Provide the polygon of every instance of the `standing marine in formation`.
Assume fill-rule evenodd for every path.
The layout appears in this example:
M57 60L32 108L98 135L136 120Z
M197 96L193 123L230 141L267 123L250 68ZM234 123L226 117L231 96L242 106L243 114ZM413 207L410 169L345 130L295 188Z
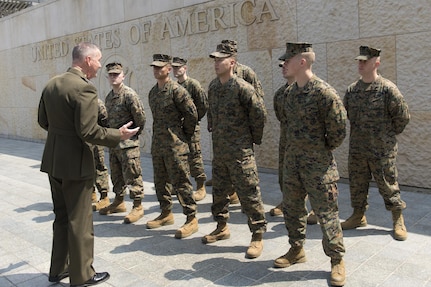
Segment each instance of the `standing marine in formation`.
M279 143L278 160L279 158L278 167L278 177L280 188L282 191L283 181L284 154L287 142L286 133L286 120L283 116L284 93L288 86L295 81L294 77L290 75L287 69L287 65L285 65L285 61L279 62L279 67L281 67L283 76L286 80L286 83L281 86L274 94L273 103L274 109L276 116L280 123L280 132ZM278 216L283 215L283 200L278 205L271 209L270 210L270 216ZM307 224L313 225L317 224L318 220L312 209L307 217Z
M402 95L395 84L379 75L377 70L380 65L380 50L366 46L360 46L360 54L356 59L358 63L358 70L361 78L349 86L344 97L344 103L350 123L349 157L348 163L350 186L351 204L354 210L352 215L345 222L341 223L343 229L351 229L368 225L364 212L368 207L368 197L369 183L373 177L384 200L386 209L392 212L394 234L394 238L398 240L407 240L407 230L405 226L402 211L406 207L406 203L401 199L396 162L398 150L396 135L400 134L409 122L410 118L408 106Z
M95 172L95 184L92 196L93 210L97 211L109 205L110 201L108 196L109 186L109 181L110 179L108 169L105 163L105 150L103 146L97 145L93 145L93 151L96 171ZM103 127L108 127L108 116L106 108L102 100L98 98L98 124ZM100 199L97 201L97 197L96 188L100 195Z
M217 78L210 82L208 93L209 106L208 117L208 130L212 132L213 146L213 203L211 208L214 219L217 223L217 229L202 238L203 243L209 243L230 238L230 232L227 225L229 217L229 206L232 187L236 190L244 212L248 219L248 225L252 235L251 241L246 253L246 258L255 258L261 255L263 247L263 236L267 224L259 184L259 180L256 162L254 154L254 144L261 144L266 117L266 111L263 100L256 92L252 85L234 75L233 70L236 63L236 47L229 43L218 44L216 51L209 56L214 59L214 65Z
M187 64L187 60L179 57L173 57L172 67L174 76L177 78L179 84L187 90L191 96L196 107L198 115L198 121L189 145L190 152L189 157L189 163L191 176L195 179L197 186L193 196L194 196L195 201L199 201L205 198L206 194L205 182L207 178L205 173L201 145L201 137L200 120L206 115L208 108L208 99L206 93L197 80L188 76L187 72L188 68Z
M286 43L286 53L278 59L285 62L288 75L295 77L295 82L288 87L285 93L282 117L286 118L286 136L287 140L285 152L283 174L283 209L285 222L291 247L287 253L275 260L274 267L283 268L296 263L306 262L304 247L306 237L307 217L306 199L308 195L312 209L318 218L323 237L322 243L325 254L331 258L331 270L330 283L334 286L343 286L345 282L345 266L343 258L345 251L342 231L339 218L338 203L338 191L336 181L340 178L332 151L342 143L346 135L346 127L347 115L342 102L335 89L312 73L312 66L315 60L315 54L310 43Z
M197 123L198 115L195 104L187 90L170 78L172 56L161 54L154 54L152 64L154 76L157 82L149 92L149 103L153 117L153 130L151 151L154 174L154 181L157 198L160 204L161 214L153 220L147 221L147 228L152 229L174 224L174 217L172 211L173 204L171 191L172 187L183 209L183 214L187 216L185 224L175 232L175 238L179 239L187 237L198 231L198 221L196 217L197 205L193 195L193 189L191 184L188 160L189 152L189 143L193 135Z
M115 195L114 201L108 206L98 211L102 215L126 211L124 199L127 189L129 190L131 199L133 199L133 207L131 211L124 219L124 223L132 223L137 221L145 215L142 203L144 196L144 190L140 157L140 147L139 134L143 131L146 120L143 104L135 91L124 84L125 75L123 67L121 63L112 62L106 65L106 69L112 89L106 97L105 102L108 114L108 125L112 128L117 128L130 121L133 121L135 127L140 127L139 132L133 137L127 140L123 140L115 147L109 149L109 158L111 173L111 178Z

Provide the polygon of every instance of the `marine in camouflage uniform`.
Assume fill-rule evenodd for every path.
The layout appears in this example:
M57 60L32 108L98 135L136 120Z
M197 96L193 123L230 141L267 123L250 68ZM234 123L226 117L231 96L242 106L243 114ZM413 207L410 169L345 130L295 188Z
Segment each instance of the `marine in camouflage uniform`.
M236 189L244 212L248 218L249 229L253 233L251 243L245 255L249 258L255 258L261 255L263 245L262 236L266 229L266 223L259 185L259 178L254 153L254 144L261 144L263 130L267 115L263 100L249 83L233 74L233 68L236 62L236 52L232 45L222 43L217 46L217 50L209 56L215 59L215 67L217 78L210 83L208 91L209 108L208 117L208 126L212 134L214 156L213 161L213 196L212 213L217 225L216 230L202 238L203 243L210 243L231 237L227 224L229 216L229 197L232 186Z
M261 83L258 78L256 73L249 66L242 64L237 61L234 67L233 71L234 75L238 76L238 77L243 79L254 87L257 94L264 100L264 92ZM237 41L233 40L222 40L221 43L223 44L230 45L236 54L238 50L237 45ZM238 195L233 188L230 192L230 203L234 204L239 203ZM213 185L211 180L209 184L207 181L207 185Z
M350 229L367 225L365 212L368 207L368 197L369 183L373 177L384 200L386 209L392 212L394 228L394 238L398 240L407 240L407 232L401 212L406 206L405 202L401 200L396 163L398 148L396 136L401 133L409 122L410 116L408 106L402 95L394 83L377 74L377 69L380 64L380 50L365 46L360 46L360 54L357 58L359 70L362 77L348 87L344 98L344 102L350 122L351 129L350 134L348 167L349 171L351 204L354 209L353 215L342 224L343 229Z
M196 217L197 206L193 196L193 189L191 184L188 160L189 150L189 143L194 133L198 117L196 107L188 91L176 82L170 79L169 74L171 70L171 57L163 54L155 54L151 64L157 83L149 92L149 102L153 117L153 130L151 150L154 174L154 182L157 196L162 212L156 219L147 222L147 228L156 228L174 223L172 208L173 202L168 183L172 184L174 190L183 209L183 213L187 216L186 222L175 234L175 238L185 238L198 231L198 222Z
M275 115L280 123L280 137L278 143L278 182L280 186L280 190L282 190L283 184L283 169L284 151L286 148L286 140L287 142L286 133L286 119L282 118L283 112L284 92L289 86L289 81L288 81L283 85L275 92L273 102ZM272 208L269 212L272 216L279 215L283 215L283 200L276 207ZM283 67L284 62L279 63L279 67ZM294 81L293 76L290 80L290 83ZM283 78L284 76L284 68L283 70Z
M103 215L113 213L126 211L124 199L127 189L129 190L131 199L133 199L133 206L132 210L124 219L124 223L132 223L142 218L144 213L142 205L142 200L144 197L144 191L140 155L140 146L139 135L144 129L146 118L143 105L139 97L135 91L123 83L125 75L121 63L108 63L106 67L110 83L113 88L106 97L105 102L108 114L108 125L112 128L118 128L131 121L133 122L133 127L140 127L139 132L134 136L128 140L121 141L115 148L109 148L109 154L111 174L111 179L113 183L113 190L116 195L113 203L98 212Z
M284 76L286 78L287 82L283 85L276 91L274 95L273 102L274 109L276 116L280 123L279 151L278 154L278 175L280 190L282 190L283 182L283 165L285 149L287 141L286 134L286 120L283 116L284 93L287 88L289 84L294 82L294 77L290 76L289 78L287 75L287 70L285 67L285 61L279 63L279 67L282 67L283 78ZM278 205L270 210L270 215L274 216L283 215L283 202L281 201ZM307 224L313 225L317 224L318 220L312 209L307 217Z
M281 268L306 261L305 253L303 247L306 236L306 227L307 211L305 202L308 194L311 206L318 218L323 236L322 243L325 254L331 258L331 285L342 286L345 282L345 274L343 257L345 250L342 231L339 220L338 201L338 192L336 181L340 178L332 151L341 144L346 135L346 112L342 102L335 89L312 73L311 68L315 58L311 44L305 43L287 43L285 54L278 59L286 61L288 74L295 77L296 82L290 85L286 90L282 114L282 118L286 119L286 143L283 173L283 202L285 223L289 236L290 250L284 255L275 260L274 266Z
M278 155L278 181L280 186L280 190L282 190L282 182L283 167L284 153L286 145L287 138L286 137L286 125L285 120L282 116L283 107L284 99L284 93L290 83L294 82L294 78L290 76L290 79L285 79L288 81L283 85L275 92L273 100L273 105L276 117L279 120L280 124L279 148ZM275 216L279 215L283 215L282 206L282 201L278 205L270 210L270 215ZM285 61L279 63L279 67L283 67ZM285 69L282 69L283 77L285 77Z
M284 100L284 93L287 88L290 84L287 82L279 88L276 92L274 96L273 102L274 106L274 110L277 118L280 122L279 148L278 167L279 167L278 176L280 188L282 187L283 162L284 158L284 154L287 141L286 134L286 121L282 117L282 112Z
M100 194L100 199L98 202L97 199L96 190L93 191L93 210L96 211L109 205L110 203L108 195L109 185L109 176L108 169L105 164L105 155L104 146L94 145L93 150L96 171L95 176L95 188ZM108 127L108 117L106 108L102 100L98 98L98 125L104 127Z
M207 177L206 177L201 149L201 143L200 120L206 115L208 108L208 100L205 92L198 81L192 78L187 75L187 60L179 57L173 57L173 61L172 63L174 75L178 80L178 83L188 91L192 98L197 110L198 120L193 135L189 144L190 151L188 161L189 163L191 176L195 179L197 187L196 186L196 191L193 196L197 202L205 198L206 194L205 183Z

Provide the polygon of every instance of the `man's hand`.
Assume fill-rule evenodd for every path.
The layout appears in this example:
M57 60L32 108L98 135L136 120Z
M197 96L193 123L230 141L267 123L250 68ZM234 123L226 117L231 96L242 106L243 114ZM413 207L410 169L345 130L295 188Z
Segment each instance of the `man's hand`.
M127 129L134 123L131 121L121 127L119 129L121 136L121 140L125 140L129 139L133 136L139 131L139 127L137 127L133 129Z

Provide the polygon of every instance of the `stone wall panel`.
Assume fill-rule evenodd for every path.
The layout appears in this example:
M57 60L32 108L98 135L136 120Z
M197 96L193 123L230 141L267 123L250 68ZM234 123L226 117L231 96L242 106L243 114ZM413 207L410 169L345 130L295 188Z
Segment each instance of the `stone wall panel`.
M431 187L430 167L431 157L430 146L431 148L431 125L429 124L431 121L431 111L411 111L411 121L402 134L397 137L399 144L399 155L397 161L399 175L399 179L402 184L423 187Z
M274 17L272 13L267 13L263 14L261 19L256 21L247 28L247 34L248 50L267 49L283 47L286 42L289 41L293 42L297 40L297 17L296 1L288 0L275 0L271 3L277 8L274 12ZM258 7L266 3L257 1L256 1ZM263 7L259 9L266 11L269 11ZM262 21L264 20L270 20L268 21Z
M357 39L359 34L358 15L358 3L361 1L345 1L341 0L327 1L303 0L301 1L296 1L297 5L298 31L298 40L301 41L317 43L329 42L353 39Z
M431 59L430 55L431 47L431 32L424 32L397 36L397 49L396 53L397 67L397 85L404 95L409 105L410 109L422 111L430 111L431 107L430 94L431 96L430 85L430 75Z
M431 19L429 16L429 12L431 9L431 2L427 0L404 1L378 0L363 0L358 1L359 7L359 29L360 33L359 37L364 38L388 35L412 33L416 32L429 30L431 25Z

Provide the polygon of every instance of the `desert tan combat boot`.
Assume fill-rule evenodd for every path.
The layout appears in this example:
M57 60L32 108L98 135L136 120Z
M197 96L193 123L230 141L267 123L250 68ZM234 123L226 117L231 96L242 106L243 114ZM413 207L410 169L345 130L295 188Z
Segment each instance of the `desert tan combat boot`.
M175 232L175 238L179 239L188 237L189 236L198 231L198 221L196 217L193 215L189 215L191 216L187 216L187 219L184 225Z
M124 223L129 224L129 223L133 223L137 221L144 216L144 210L140 200L135 200L137 201L134 201L133 207L131 211L128 215L124 217Z
M104 215L115 213L125 212L127 210L124 201L124 197L115 197L114 202L107 206L99 210L99 214Z
M101 209L106 207L110 205L110 201L108 195L107 197L107 193L102 193L101 198L98 202L92 204L93 211L99 211Z
M206 244L215 242L219 240L223 240L231 238L230 237L230 232L229 230L226 222L221 222L217 224L217 228L212 232L210 234L206 235L202 238L202 242Z
M394 232L394 238L397 240L403 241L407 239L407 231L404 223L404 219L401 210L396 210L392 211L393 224Z
M258 257L261 255L263 248L263 233L253 233L251 241L249 247L246 252L246 258L253 259Z
M331 259L331 271L330 284L333 286L344 286L345 284L345 266L344 261L341 257L340 259Z
M229 196L230 204L239 204L240 202L240 200L236 192L234 192Z
M367 226L367 222L364 212L365 214L365 211L361 209L355 208L353 214L345 221L341 223L341 226L343 230L355 229L355 228L359 227L363 227Z
M314 214L314 210L311 210L307 217L307 224L310 225L314 225L318 223L318 219L315 213Z
M282 207L282 203L279 203L277 206L271 209L270 210L270 215L273 216L278 216L283 215Z
M148 221L146 224L147 228L150 229L158 228L166 225L170 225L174 224L174 217L172 212L170 211L172 210L163 210L161 214L153 220Z
M205 180L203 179L197 179L196 184L197 182L197 188L196 192L194 192L193 196L195 201L199 201L205 198L206 194L206 190L205 185L204 186Z
M291 247L288 252L284 255L278 258L274 261L274 267L280 268L284 268L292 265L298 263L302 263L306 262L306 258L305 253L303 247Z

